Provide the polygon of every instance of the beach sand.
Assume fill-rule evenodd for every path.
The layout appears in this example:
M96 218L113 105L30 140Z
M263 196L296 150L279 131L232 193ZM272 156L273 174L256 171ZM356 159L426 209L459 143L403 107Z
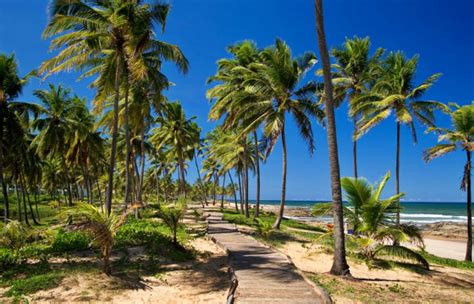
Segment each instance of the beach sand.
M467 245L465 240L456 240L446 239L440 238L436 239L428 237L424 237L425 249L426 251L437 256L447 258L459 260L464 260L465 256L466 249L466 245Z
M430 253L441 257L459 260L464 260L466 249L466 239L467 229L465 224L449 222L437 222L439 223L423 224L422 227L425 244L425 250ZM285 216L294 217L306 217L310 216L310 212L308 208L294 207L287 207L285 210ZM277 214L279 206L275 205L262 205L262 210ZM305 222L309 224L313 223L316 225L321 224L317 222Z

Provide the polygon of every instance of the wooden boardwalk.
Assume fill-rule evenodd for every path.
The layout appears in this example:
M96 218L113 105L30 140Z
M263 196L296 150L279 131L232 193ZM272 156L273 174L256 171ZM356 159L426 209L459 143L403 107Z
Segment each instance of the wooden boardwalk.
M237 231L234 225L222 220L223 216L221 212L212 211L207 211L208 216L208 233L212 240L225 250L226 250L229 256L229 264L237 280L237 287L233 295L236 303L293 303L297 304L316 303L323 303L327 302L323 296L299 274L295 270L294 266L286 256Z

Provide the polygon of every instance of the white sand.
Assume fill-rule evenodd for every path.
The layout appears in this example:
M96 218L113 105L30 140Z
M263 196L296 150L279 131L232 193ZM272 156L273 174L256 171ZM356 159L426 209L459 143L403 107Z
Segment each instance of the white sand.
M441 257L454 259L459 260L464 260L465 256L466 248L466 240L449 240L429 238L424 238L425 250L430 253Z

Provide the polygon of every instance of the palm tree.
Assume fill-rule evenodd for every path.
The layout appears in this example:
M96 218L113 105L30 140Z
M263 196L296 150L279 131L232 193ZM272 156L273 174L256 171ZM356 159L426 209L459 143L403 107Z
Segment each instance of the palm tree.
M340 99L346 96L350 106L352 100L360 96L361 93L367 89L369 82L373 81L374 77L374 71L384 50L379 48L371 58L369 54L370 48L370 41L368 37L364 38L355 37L352 39L347 39L342 47L332 49L332 54L336 61L336 63L332 65L335 70L332 80L334 86L334 90L337 91ZM352 117L354 124L353 153L353 162L354 176L356 179L358 175L357 164L357 140L355 137L357 133L357 127L358 113L353 113Z
M286 124L286 115L289 114L293 116L301 135L308 145L311 154L315 151L312 128L310 117L314 117L321 121L324 117L324 113L314 101L313 98L316 88L312 82L301 84L306 72L312 68L316 62L316 56L309 52L298 58L293 58L290 49L286 43L277 39L275 45L265 49L259 54L260 60L249 65L249 70L244 74L248 100L255 100L259 102L249 102L245 99L240 104L240 108L235 112L236 121L242 121L244 128L242 134L246 134L257 126L262 124L266 147L267 155L271 152L279 139L281 139L282 147L282 178L281 201L278 215L273 227L279 229L284 213L286 194L287 157L285 128Z
M177 232L180 225L180 222L184 215L186 207L185 202L177 202L177 204L173 206L168 206L160 205L158 215L163 221L172 231L172 240L174 245L176 246L178 245L177 236Z
M386 184L390 177L390 173L387 173L382 180L376 187L371 185L364 178L342 178L341 183L346 194L344 199L348 202L348 206L344 206L344 216L348 224L353 227L356 234L354 238L355 242L360 246L362 255L371 261L379 254L386 254L403 258L413 259L421 264L424 268L429 268L428 262L418 253L406 247L397 245L402 242L408 242L423 248L423 241L420 230L417 226L410 224L404 224L396 225L394 218L394 214L399 211L399 199L404 196L404 193L397 194L386 199L382 199L381 195ZM316 204L313 209L313 215L321 215L332 212L333 205L329 203L327 204Z
M21 92L24 85L29 75L23 79L18 76L18 67L14 55L8 56L4 54L0 54L0 183L2 187L2 191L4 203L4 221L7 222L9 217L9 211L8 190L4 178L4 138L5 120L7 116L8 106Z
M248 194L248 169L255 172L256 168L255 153L256 147L252 142L248 142L246 137L242 137L243 128L225 130L220 127L216 127L213 131L209 133L206 139L206 157L203 168L207 170L206 179L209 180L213 176L224 176L233 169L235 170L243 182L240 190L242 191L241 199L243 208L241 208L246 217L249 217Z
M49 90L37 90L33 93L43 104L40 111L44 114L33 122L33 127L39 131L38 135L33 139L32 144L39 156L43 158L48 158L61 157L65 175L65 183L68 189L69 204L72 204L71 176L67 169L66 162L66 154L69 141L72 135L72 131L77 128L81 128L82 123L74 116L74 108L78 105L73 103L70 94L70 90L66 89L60 85L57 87L50 83Z
M334 105L332 83L331 76L330 63L324 27L323 8L322 0L315 0L316 30L317 32L318 44L322 62L324 79L324 85L326 94L325 105L327 124L328 150L330 166L331 182L332 198L334 206L334 229L333 233L334 237L334 257L333 264L331 268L331 273L337 275L350 275L350 271L346 259L343 215L342 198L341 192L340 175L337 141L336 126L334 111Z
M235 119L234 114L239 111L243 102L258 103L256 96L246 91L245 79L245 75L250 65L259 61L259 50L254 42L247 40L228 47L228 52L234 56L229 59L225 58L219 60L217 74L209 78L208 82L221 82L208 91L207 95L209 99L216 99L215 103L211 109L208 117L212 120L219 120L225 113L226 115L223 125L223 129L227 129L239 127L241 121ZM260 151L255 149L256 188L255 218L259 216L261 179L260 174ZM256 146L258 142L257 130L260 126L256 125L252 131L254 143ZM245 169L245 173L249 170ZM249 204L247 200L246 206ZM244 189L241 190L248 191Z
M80 122L78 123L73 123L73 128L69 131L68 146L65 155L69 164L80 168L88 199L91 204L93 201L92 192L93 194L92 176L89 168L102 162L105 158L104 151L104 140L101 138L100 133L95 130L94 125L95 119L89 111L86 105L86 101L76 96L72 100L73 106L70 114L73 122Z
M179 102L165 104L164 115L157 118L157 122L159 123L159 127L153 128L150 140L155 146L156 150L159 150L164 147L168 148L167 152L176 162L178 166L179 172L178 171L180 189L179 190L181 195L185 195L185 162L192 159L193 157L195 147L199 144L199 138L200 130L197 124L193 121L196 117L186 118L183 108Z
M358 112L363 113L363 117L359 123L356 137L357 139L377 124L388 117L393 113L396 121L396 194L400 193L400 132L401 124L405 124L409 126L412 132L414 142L416 143L416 132L414 121L417 120L421 123L430 127L434 127L434 111L438 109L446 110L446 106L440 102L420 100L421 96L431 87L441 74L434 74L425 80L421 85L415 86L414 79L418 62L417 54L408 60L401 52L391 52L382 64L378 81L373 86L370 91L353 100L352 114ZM400 224L400 214L397 212L397 223Z
M452 120L453 129L437 128L430 128L429 130L438 134L438 141L448 143L440 143L433 147L428 149L424 153L424 160L428 162L438 157L445 155L458 149L466 152L466 160L460 189L467 192L467 245L465 259L467 261L472 261L472 213L471 190L471 155L474 148L473 139L474 141L474 104L461 107L454 105L456 110L449 112Z
M125 212L118 216L113 213L107 214L107 211L103 212L98 208L90 204L84 204L80 203L74 208L68 210L65 214L81 218L82 222L78 226L88 232L92 236L93 240L100 249L102 258L104 263L103 268L104 273L110 274L110 256L116 233L117 233L121 225L125 223L128 213Z
M163 26L168 10L158 3L114 0L109 1L89 0L66 1L62 0L52 0L50 12L51 17L44 32L44 37L58 36L51 41L51 49L60 49L60 53L54 58L44 63L41 68L42 73L47 72L46 76L57 72L74 68L81 70L87 70L83 76L99 74L98 79L94 82L94 86L99 88L96 99L102 99L113 92L113 118L110 160L108 171L108 182L106 196L106 209L110 213L111 209L113 190L113 182L117 141L120 88L126 78L127 81L129 73L136 75L151 75L147 72L147 66L141 54L150 51L153 64L153 68L159 67L162 59L169 60L184 59L184 70L187 69L187 62L178 47L149 38L154 36L153 27L154 22Z

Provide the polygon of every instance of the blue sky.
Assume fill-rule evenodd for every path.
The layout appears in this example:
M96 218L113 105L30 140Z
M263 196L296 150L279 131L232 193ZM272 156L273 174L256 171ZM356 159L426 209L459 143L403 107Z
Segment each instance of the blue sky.
M474 100L474 65L471 58L474 53L474 37L472 30L474 2L469 0L444 1L440 0L325 0L325 17L328 45L339 46L347 36L370 36L374 48L383 47L389 50L402 50L409 56L421 54L417 78L419 82L436 72L444 73L437 84L425 95L426 99L467 104ZM165 94L172 100L180 99L188 115L195 115L204 132L209 131L214 125L206 121L209 104L205 97L207 78L215 72L217 59L227 56L225 47L240 40L252 39L261 47L272 44L277 36L286 41L296 56L308 50L317 52L313 0L241 0L237 1L225 0L173 0L166 33L159 38L179 45L191 63L188 75L180 75L172 65L165 65L164 72L176 85ZM414 146L408 128L402 129L401 164L401 189L409 200L434 201L462 201L464 196L459 187L465 156L460 152L426 164L422 160L422 151L437 142L434 135L423 135L424 129L418 126L419 142ZM52 56L48 51L49 42L41 39L41 34L47 21L47 0L0 0L0 53L15 53L23 75L38 66L42 61ZM287 199L330 199L330 189L326 136L322 127L314 126L317 149L313 157L309 157L306 146L291 122L288 133L288 168ZM359 173L371 181L379 180L389 169L393 177L386 189L386 195L394 193L395 143L395 124L393 119L389 119L361 139L359 145ZM281 147L277 146L262 170L262 198L275 200L279 197L281 181ZM337 111L338 138L342 176L352 175L351 133L352 127L344 107ZM31 91L45 87L49 82L65 84L81 96L92 99L95 93L87 87L89 80L77 82L75 73L63 73L48 79L44 84L35 79L25 88L22 100L36 102ZM447 127L450 122L441 116L439 124ZM189 178L193 179L196 174L190 169ZM255 188L251 183L251 196Z

